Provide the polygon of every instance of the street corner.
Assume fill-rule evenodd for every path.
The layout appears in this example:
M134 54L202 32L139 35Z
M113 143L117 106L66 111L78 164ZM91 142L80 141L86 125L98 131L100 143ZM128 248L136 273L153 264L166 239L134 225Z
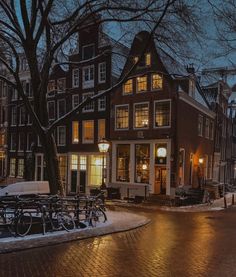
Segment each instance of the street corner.
M29 235L25 237L10 237L0 238L0 253L5 253L24 250L32 248L40 247L59 244L77 240L80 240L94 237L106 235L114 233L128 231L148 224L151 220L144 216L135 214L131 212L115 211L107 211L107 215L108 219L107 222L103 223L98 222L96 227L89 227L82 229L77 229L69 231L70 232L64 231L49 232L44 235L42 234L35 234Z

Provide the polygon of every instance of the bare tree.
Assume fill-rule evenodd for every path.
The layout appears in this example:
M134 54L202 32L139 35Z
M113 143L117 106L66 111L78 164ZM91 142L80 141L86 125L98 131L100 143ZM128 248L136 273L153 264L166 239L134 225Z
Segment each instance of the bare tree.
M6 68L8 72L7 76L0 75L1 79L17 90L26 108L32 119L34 132L39 136L43 149L49 181L51 193L63 192L60 176L57 155L57 148L54 140L53 131L61 123L69 120L72 116L81 112L82 108L90 102L111 92L123 83L129 74L135 68L136 64L114 86L99 94L87 99L63 116L52 123L49 122L47 107L47 87L52 67L68 50L76 38L76 34L94 24L119 24L123 28L132 26L150 30L150 38L155 36L159 43L168 47L169 51L179 54L181 49L185 51L190 39L190 34L196 34L199 30L197 10L195 5L183 0L149 0L145 1L139 0L126 1L112 0L76 0L72 1L56 0L36 0L32 1L22 0L1 0L0 5L0 43L4 56L0 56L0 61ZM26 58L30 74L33 97L33 106L25 93L20 78L20 53L23 53Z

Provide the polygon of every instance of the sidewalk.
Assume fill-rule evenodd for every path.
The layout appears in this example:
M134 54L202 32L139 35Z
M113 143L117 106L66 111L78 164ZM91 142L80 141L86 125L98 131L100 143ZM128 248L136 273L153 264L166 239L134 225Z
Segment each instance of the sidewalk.
M75 240L79 240L99 236L119 232L126 231L140 227L149 223L151 220L143 216L127 212L108 211L107 213L108 221L104 223L98 223L96 227L90 227L83 229L76 229L70 232L62 231L47 233L45 235L39 234L29 235L25 237L16 237L0 238L0 253L4 253L9 252L37 247L46 246Z
M153 203L148 203L146 202L138 204L130 203L126 201L119 200L113 201L107 201L107 206L131 207L155 210L160 210L174 212L202 212L213 211L217 211L225 209L224 204L224 199L222 196L222 198L214 200L213 204L212 205L206 204L202 204L187 206L182 206L178 207L172 206L161 206L157 204ZM232 205L232 195L234 194L235 198L235 205L236 203L236 191L235 193L228 193L225 195L227 204L227 208L228 207Z

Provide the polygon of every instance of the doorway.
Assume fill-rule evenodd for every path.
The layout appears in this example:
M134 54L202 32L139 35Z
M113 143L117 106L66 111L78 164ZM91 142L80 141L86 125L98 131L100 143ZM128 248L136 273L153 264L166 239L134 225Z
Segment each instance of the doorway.
M155 166L155 184L154 193L157 194L166 194L166 186L167 176L167 172L166 167L161 167L157 166L156 168Z

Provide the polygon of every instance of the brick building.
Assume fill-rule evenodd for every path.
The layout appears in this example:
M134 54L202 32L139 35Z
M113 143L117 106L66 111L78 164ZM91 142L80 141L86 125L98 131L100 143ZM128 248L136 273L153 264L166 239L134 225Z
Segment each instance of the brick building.
M147 186L151 194L165 194L170 195L175 193L175 188L180 185L186 185L194 187L198 187L203 178L212 178L212 163L215 113L210 110L208 103L201 90L194 75L190 73L167 54L161 51L152 40L142 57L139 57L144 50L145 43L150 35L146 32L141 32L135 36L123 73L123 77L137 60L138 62L136 69L130 74L122 87L115 92L111 100L111 108L110 139L112 143L111 161L112 173L110 187L119 187L123 196L127 195L127 188L130 194L143 195Z

